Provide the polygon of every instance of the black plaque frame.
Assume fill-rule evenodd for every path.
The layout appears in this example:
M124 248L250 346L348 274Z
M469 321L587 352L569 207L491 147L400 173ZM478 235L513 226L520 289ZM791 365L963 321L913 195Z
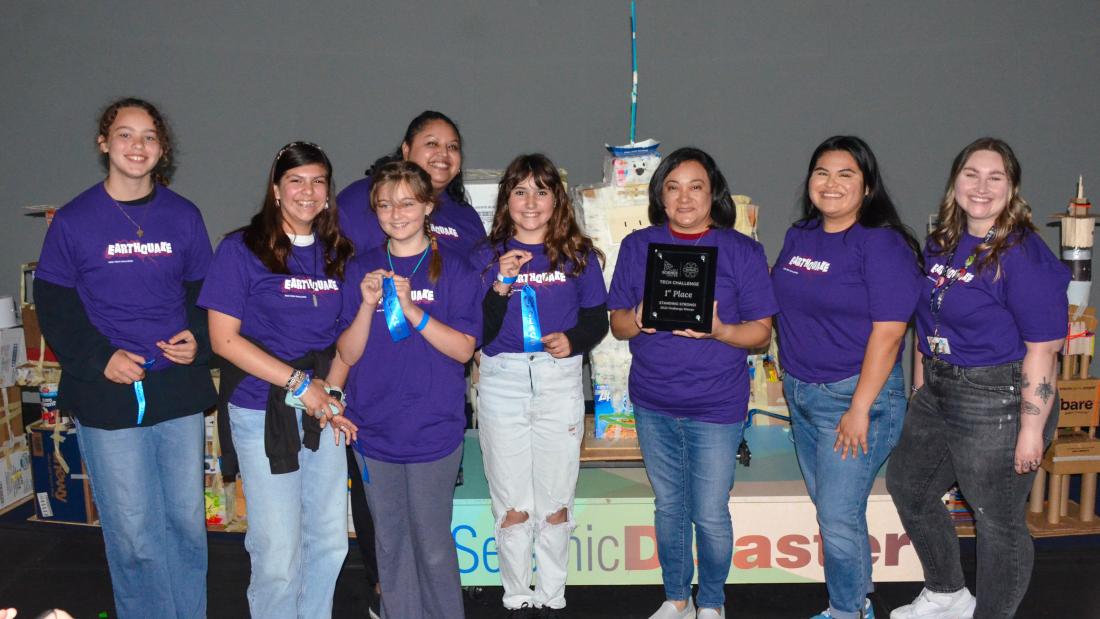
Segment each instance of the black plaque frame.
M717 247L652 243L648 245L643 296L642 327L666 331L691 329L696 331L709 333L712 327L718 252Z

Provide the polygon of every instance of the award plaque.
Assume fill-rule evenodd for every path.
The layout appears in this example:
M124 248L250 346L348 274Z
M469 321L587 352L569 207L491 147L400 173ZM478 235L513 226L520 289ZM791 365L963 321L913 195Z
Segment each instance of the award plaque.
M652 243L648 245L644 288L642 322L643 327L666 331L691 329L700 332L710 332L712 327L718 251L716 247Z

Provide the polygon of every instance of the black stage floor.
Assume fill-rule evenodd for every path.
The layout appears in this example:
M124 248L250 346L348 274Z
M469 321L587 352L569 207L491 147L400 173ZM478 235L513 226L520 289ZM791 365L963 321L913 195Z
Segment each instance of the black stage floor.
M32 513L30 503L0 518L0 607L15 607L28 619L51 606L66 609L79 619L95 619L103 610L115 617L101 534L98 528L25 521ZM1030 589L1018 614L1019 618L1100 618L1100 536L1038 539L1036 562ZM727 585L727 611L730 618L773 619L805 619L826 607L827 595L823 584L757 584L753 585ZM249 563L242 536L233 534L210 534L209 542L208 616L212 619L248 618L245 594L249 576ZM568 588L568 617L578 619L615 617L644 619L657 608L663 596L659 586L578 586ZM336 590L334 617L367 617L363 570L358 553L351 549ZM892 608L909 602L922 589L919 583L881 583L872 599L879 617L885 619ZM467 592L466 617L473 619L503 616L499 606L500 588ZM974 565L974 541L965 539L961 542L968 581L973 587Z

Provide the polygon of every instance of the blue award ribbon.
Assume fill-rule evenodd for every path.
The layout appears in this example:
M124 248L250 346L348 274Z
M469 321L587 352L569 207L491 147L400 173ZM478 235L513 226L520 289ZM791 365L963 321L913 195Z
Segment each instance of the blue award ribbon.
M383 280L383 309L386 320L387 327L394 342L397 342L409 337L410 333L408 324L402 310L399 299L397 297L395 285L393 279L386 276Z
M536 292L530 285L525 285L521 290L521 308L524 352L542 352L544 347L541 341L542 336L537 307Z
M138 380L133 383L133 387L138 406L137 417L137 425L141 426L146 409L146 400L144 392L143 380ZM151 359L146 361L142 364L142 368L147 370L151 368L156 359Z

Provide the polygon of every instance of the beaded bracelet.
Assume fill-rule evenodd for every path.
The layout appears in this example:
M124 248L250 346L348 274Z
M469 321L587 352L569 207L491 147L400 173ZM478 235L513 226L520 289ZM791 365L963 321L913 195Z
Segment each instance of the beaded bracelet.
M306 378L305 374L302 370L294 369L283 388L288 391L296 390Z

